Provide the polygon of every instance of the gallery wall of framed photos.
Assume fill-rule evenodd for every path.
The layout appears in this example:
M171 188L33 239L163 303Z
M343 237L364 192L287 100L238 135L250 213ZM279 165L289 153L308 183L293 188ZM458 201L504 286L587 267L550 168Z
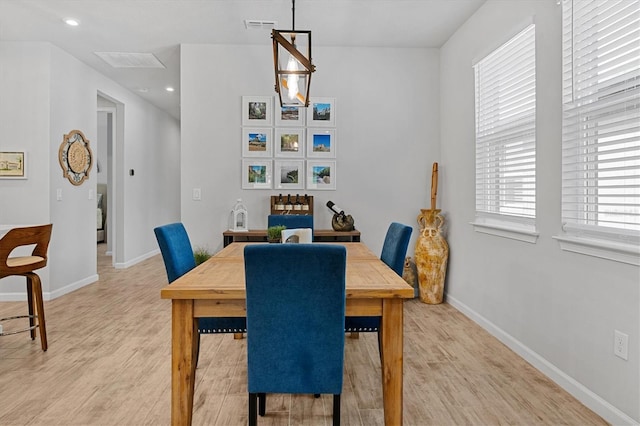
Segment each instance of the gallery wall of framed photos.
M335 190L337 169L336 102L335 98L310 98L309 107L280 107L276 97L264 96L242 96L242 132L241 136L242 172L242 189L310 190Z

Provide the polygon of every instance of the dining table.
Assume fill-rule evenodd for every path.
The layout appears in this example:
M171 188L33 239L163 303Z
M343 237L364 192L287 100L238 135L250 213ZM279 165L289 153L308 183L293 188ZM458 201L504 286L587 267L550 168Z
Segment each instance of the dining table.
M162 289L161 298L172 301L171 425L190 425L192 420L196 366L198 349L197 319L201 317L246 317L245 297L244 247L249 244L265 244L234 242L224 248L209 259ZM324 244L336 244L344 246L347 252L346 277L346 316L380 316L380 348L384 417L385 425L402 425L403 416L403 299L414 298L414 289L392 270L361 242L319 243Z

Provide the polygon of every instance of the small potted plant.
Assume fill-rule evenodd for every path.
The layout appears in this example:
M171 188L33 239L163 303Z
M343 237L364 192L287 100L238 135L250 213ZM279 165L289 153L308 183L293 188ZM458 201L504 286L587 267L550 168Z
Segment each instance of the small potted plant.
M211 254L206 248L202 247L197 247L194 251L194 257L196 265L199 265L207 260L212 256Z
M286 229L286 226L282 225L278 225L276 226L272 226L267 229L267 238L269 243L279 243L281 240L281 234L282 230Z

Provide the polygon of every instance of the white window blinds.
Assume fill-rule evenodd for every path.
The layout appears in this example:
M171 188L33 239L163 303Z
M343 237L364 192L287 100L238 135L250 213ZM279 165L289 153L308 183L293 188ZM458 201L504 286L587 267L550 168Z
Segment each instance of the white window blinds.
M512 39L474 65L475 77L476 137L476 214L478 218L488 218L534 225L536 201L536 147L535 138L536 134L535 25L530 25Z
M562 156L562 217L565 231L569 234L625 241L637 241L640 229L640 2L636 0L619 1L567 0L563 2L563 119Z

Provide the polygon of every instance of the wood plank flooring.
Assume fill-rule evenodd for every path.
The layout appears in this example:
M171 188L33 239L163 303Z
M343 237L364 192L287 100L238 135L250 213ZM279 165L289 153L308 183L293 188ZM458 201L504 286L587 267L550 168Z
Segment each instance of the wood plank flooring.
M100 245L99 281L67 295L45 303L49 349L42 353L38 339L31 341L27 333L0 337L0 425L168 425L170 421L170 301L160 299L160 290L167 282L160 254L125 270L114 270ZM427 305L411 299L405 305L404 421L406 425L603 425L605 421L588 409L470 320L449 305ZM244 425L247 421L246 368L246 340L234 340L232 335L203 335L197 373L193 425ZM359 339L347 338L341 416L343 425L382 425L383 421L380 369L376 335L362 332ZM260 425L331 425L331 397L268 395L267 415L258 421ZM26 310L26 302L1 302L0 317L23 314Z

